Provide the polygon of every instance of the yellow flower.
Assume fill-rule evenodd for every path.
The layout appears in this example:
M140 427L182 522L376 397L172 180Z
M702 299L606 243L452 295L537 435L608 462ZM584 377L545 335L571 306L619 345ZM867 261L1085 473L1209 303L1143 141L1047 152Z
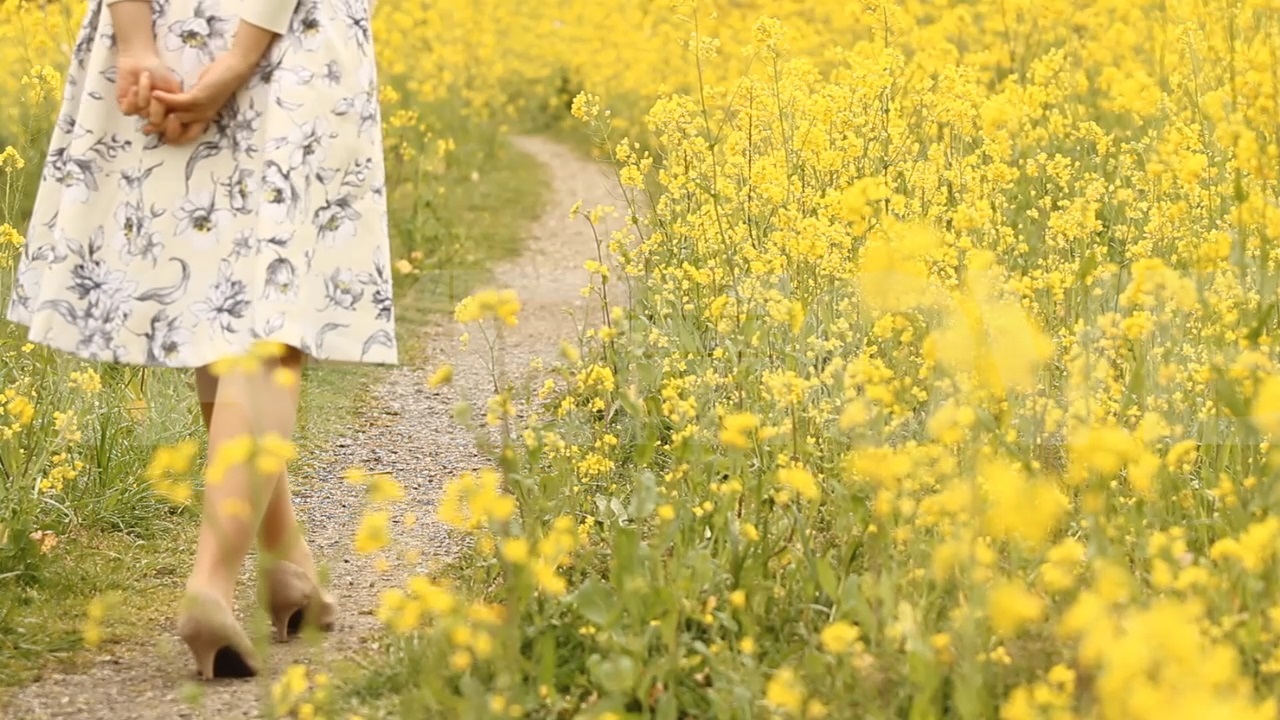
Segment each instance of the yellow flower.
M86 608L86 616L88 620L95 622L100 622L104 619L106 614L107 604L103 598L99 597L94 597L88 604Z
M503 560L510 563L520 565L527 563L530 556L530 550L528 541L524 538L520 537L505 539L500 545L500 554Z
M369 474L359 468L351 467L342 472L342 476L345 482L355 485L362 485L366 483Z
M550 596L557 597L564 595L567 590L567 583L563 577L557 573L555 568L552 564L540 559L534 563L533 567L535 579L540 590Z
M821 490L813 475L804 467L791 466L778 469L778 481L784 486L793 490L807 500L815 501L821 497Z
M1035 546L1045 541L1058 526L1068 509L1068 500L1051 480L1040 480L1029 477L1022 467L1010 461L992 459L982 463L979 469L981 483L988 501L986 513L983 519L984 525L993 537L1017 539Z
M390 541L388 530L389 514L385 511L380 510L367 512L362 519L355 541L355 548L357 552L364 554L373 553L387 546Z
M570 364L577 364L581 359L581 354L577 347L567 341L562 341L560 347L561 356Z
M729 447L741 449L746 449L750 447L750 440L749 433L755 430L758 425L758 418L750 412L728 414L723 418L720 439L722 443Z
M444 364L437 369L429 378L426 385L431 388L436 388L451 382L454 376L454 370L452 365Z
M227 498L220 503L218 509L220 514L228 518L248 521L251 517L253 511L248 502L241 498Z
M464 298L455 308L455 319L463 324L481 321L487 318L494 318L506 325L513 326L517 324L517 316L521 308L521 303L515 291L509 289L505 290L485 290Z
M296 446L289 440L276 433L268 433L257 439L252 450L254 462L257 470L263 477L275 477L284 473L289 463L297 458Z
M1141 447L1128 431L1115 425L1107 425L1084 428L1073 434L1069 441L1073 461L1072 474L1077 477L1093 473L1109 478L1115 475L1129 462L1140 457Z
M999 636L1005 638L1011 637L1024 627L1041 619L1046 605L1043 600L1028 590L1022 584L1012 581L1002 581L989 591L988 600L988 614L992 627Z
M845 621L837 621L824 628L819 636L823 650L828 653L841 654L848 652L860 638L861 633L857 627Z
M85 645L91 649L99 646L103 639L103 634L100 625L93 623L85 623L82 629L82 635Z
M502 606L477 601L468 606L467 616L470 621L482 625L495 626L501 624L505 619L505 612Z
M215 452L205 471L205 481L212 485L220 484L229 470L247 464L253 456L256 443L252 435L247 433L223 442Z
M11 398L5 406L5 412L15 419L16 423L20 426L26 426L30 424L34 418L35 414L35 406L26 396L18 395Z
M795 716L800 716L804 710L805 688L793 670L789 668L782 668L775 672L767 682L765 696L766 703L788 714Z
M282 387L291 388L297 386L300 381L300 373L295 369L281 366L277 367L272 370L272 379L274 383Z
M1051 592L1063 592L1073 587L1080 569L1086 557L1086 547L1074 538L1066 538L1046 552L1045 562L1041 565L1038 578L1040 585Z
M109 606L113 605L117 599L109 595L92 598L86 607L85 618L81 626L82 639L86 646L92 649L98 647L104 639L102 624L106 617ZM0 537L1 542L4 537Z
M72 386L80 389L87 394L97 394L102 388L102 381L100 376L93 368L87 368L81 371L74 371L69 374L68 379L68 384ZM3 227L0 227L0 237L3 237Z
M1275 438L1280 438L1280 375L1267 377L1260 385L1253 399L1251 417L1253 423L1262 434Z
M2 170L7 174L23 169L26 165L25 161L14 147L10 146L6 146L0 154L0 170Z
M367 490L370 502L377 504L395 502L404 498L404 489L389 473L379 473L372 476L368 481Z
M931 644L939 660L945 663L949 663L954 661L954 651L952 645L952 638L948 633L942 632L933 634L929 639Z
M190 500L193 491L190 482L181 476L190 472L200 448L196 440L187 438L172 446L164 446L157 448L144 472L144 477L156 493L177 504L185 504Z
M589 122L595 119L598 115L600 111L600 98L593 94L582 91L577 94L573 100L571 106L571 115L575 118L583 122Z
M410 578L407 585L413 596L422 602L425 609L436 616L442 616L452 612L457 605L457 599L448 589L424 577L417 576Z
M805 704L804 718L814 720L821 720L829 716L829 710L825 704L815 698L810 700Z
M450 669L459 673L464 672L471 668L473 661L473 656L469 651L463 650L457 650L450 655L448 660Z
M492 523L503 523L510 519L516 510L515 499L501 490L501 477L494 469L486 469L476 473L468 472L447 484L437 512L440 520L448 525L461 529L477 530L487 527Z
M873 233L864 247L857 279L860 291L870 307L877 312L894 312L937 303L938 289L929 272L928 260L941 246L936 232L924 225L911 224ZM867 226L877 201L888 194L881 180L861 180L845 193L840 211L853 225L856 232Z

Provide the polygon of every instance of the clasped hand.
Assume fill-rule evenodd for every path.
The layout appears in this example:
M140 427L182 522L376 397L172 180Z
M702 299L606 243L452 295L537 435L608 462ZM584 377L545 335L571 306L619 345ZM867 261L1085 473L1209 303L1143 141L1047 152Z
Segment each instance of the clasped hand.
M149 135L160 134L167 144L179 145L194 141L205 132L218 113L251 76L253 67L234 53L225 53L213 61L201 74L196 84L190 89L184 90L180 79L154 54L136 56L123 54L119 59L117 83L119 109L127 116L138 116L147 121L142 131Z

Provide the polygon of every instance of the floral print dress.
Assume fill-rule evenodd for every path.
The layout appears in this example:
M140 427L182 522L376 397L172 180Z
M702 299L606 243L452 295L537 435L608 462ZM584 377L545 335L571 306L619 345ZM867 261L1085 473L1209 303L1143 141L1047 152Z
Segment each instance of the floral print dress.
M158 137L143 135L141 119L122 115L116 104L114 35L106 0L91 0L73 57L8 311L9 320L27 326L29 339L92 360L134 365L197 367L247 352L259 339L288 344L319 360L393 364L397 361L378 88L370 28L370 0L286 0L279 36L251 78L201 138L189 145L167 146ZM161 56L190 87L213 58L229 49L243 10L251 23L255 7L274 0L152 0L154 28Z

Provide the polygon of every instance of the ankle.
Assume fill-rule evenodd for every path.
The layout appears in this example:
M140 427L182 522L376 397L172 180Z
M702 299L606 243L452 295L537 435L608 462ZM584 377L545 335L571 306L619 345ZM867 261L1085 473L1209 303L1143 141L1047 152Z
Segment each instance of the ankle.
M185 585L188 593L197 592L210 594L226 603L230 607L234 606L235 584L235 577L228 577L225 573L207 572L194 572Z
M268 542L264 539L260 542L261 552L265 563L269 564L276 561L285 561L298 566L314 579L315 573L315 566L314 557L307 543L300 538L292 538L287 541Z

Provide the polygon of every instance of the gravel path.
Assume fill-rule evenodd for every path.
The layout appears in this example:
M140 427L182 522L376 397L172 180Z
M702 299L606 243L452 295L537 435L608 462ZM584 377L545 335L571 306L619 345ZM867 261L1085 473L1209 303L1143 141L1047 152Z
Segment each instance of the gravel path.
M150 647L114 647L103 651L92 671L76 675L52 675L16 693L0 717L27 720L48 718L170 720L177 718L255 719L269 714L270 683L288 663L304 663L319 670L377 645L381 630L373 614L381 590L399 585L409 573L429 572L433 563L455 554L462 540L432 519L442 485L457 474L483 466L470 434L452 420L453 407L462 400L472 402L480 416L493 387L481 360L482 342L473 342L469 352L458 348L459 327L449 318L442 318L427 333L426 356L389 371L371 398L359 398L366 408L348 436L335 438L328 456L317 461L318 473L297 483L296 500L318 560L327 565L341 610L340 629L317 645L303 640L270 647L267 673L257 681L195 682L189 653L168 627L157 633ZM589 282L582 261L595 256L592 233L583 219L570 222L567 210L581 198L588 209L598 204L617 205L617 189L601 168L559 144L542 138L520 137L515 144L544 164L553 184L545 213L531 229L521 256L495 269L495 283L518 290L523 306L517 327L508 332L501 359L509 373L517 373L537 357L553 358L561 339L575 337L575 324L594 320L579 290ZM364 508L363 489L341 481L342 471L352 467L392 473L405 488L406 496L392 511L393 547L386 553L391 567L378 570L369 557L356 555L351 545ZM455 366L454 383L439 389L426 389L425 378L444 361ZM253 607L251 582L244 582L240 610ZM402 517L411 511L419 520L407 528Z

